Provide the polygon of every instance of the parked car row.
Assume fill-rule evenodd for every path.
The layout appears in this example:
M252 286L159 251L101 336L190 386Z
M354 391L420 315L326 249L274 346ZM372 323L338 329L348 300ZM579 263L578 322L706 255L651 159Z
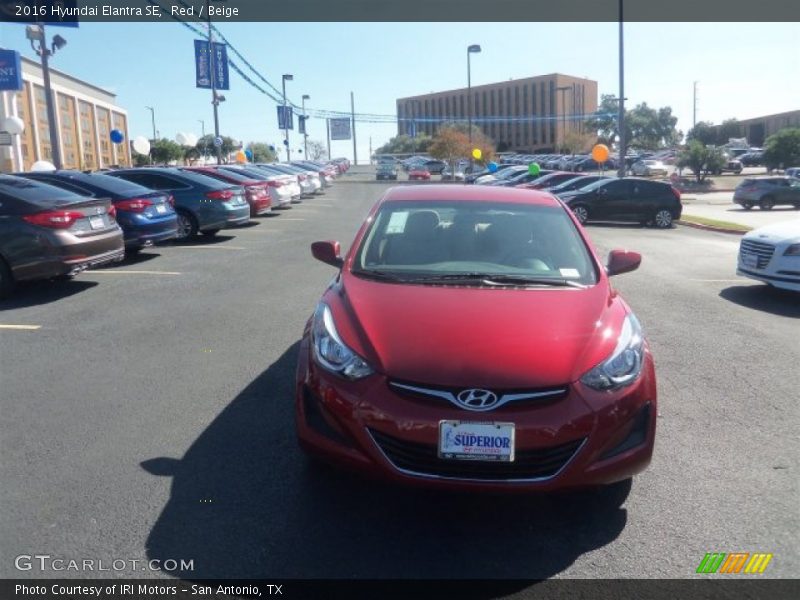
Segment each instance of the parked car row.
M349 167L349 163L295 161L290 163L210 165L199 167L150 167L117 169L94 172L68 170L0 175L0 297L8 295L18 281L70 277L89 268L117 261L157 243L173 240L184 240L197 235L213 236L223 229L246 224L250 219L288 206L293 202L319 193Z

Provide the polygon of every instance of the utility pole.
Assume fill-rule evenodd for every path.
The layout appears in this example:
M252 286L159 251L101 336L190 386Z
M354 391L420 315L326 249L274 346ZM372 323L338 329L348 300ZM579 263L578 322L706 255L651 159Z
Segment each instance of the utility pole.
M623 0L619 0L619 94L618 115L619 143L620 166L619 164L618 176L621 178L625 177L627 171L626 158L625 112L624 103L625 99L624 86L624 32L623 25L624 21L623 12Z
M354 99L354 95L351 90L351 109L352 129L353 145L354 155L354 159L353 164L357 166L357 148L356 137L355 120Z
M204 120L198 120L198 121L201 125L201 139L203 139L203 155L204 165L205 163L207 151L207 142L205 138L205 125Z
M697 85L698 81L694 81L693 84L693 129L696 125L697 103Z

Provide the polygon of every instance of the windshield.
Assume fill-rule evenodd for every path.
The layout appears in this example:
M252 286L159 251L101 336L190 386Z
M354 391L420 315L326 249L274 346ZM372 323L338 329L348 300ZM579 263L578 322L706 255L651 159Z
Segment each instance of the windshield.
M354 275L404 282L450 282L462 284L459 278L472 278L487 285L495 284L491 280L500 278L501 284L515 278L514 285L524 285L527 277L532 285L573 284L591 285L597 281L594 264L583 241L565 210L560 206L550 206L488 202L431 201L427 202L389 202L379 210L358 251L353 269Z

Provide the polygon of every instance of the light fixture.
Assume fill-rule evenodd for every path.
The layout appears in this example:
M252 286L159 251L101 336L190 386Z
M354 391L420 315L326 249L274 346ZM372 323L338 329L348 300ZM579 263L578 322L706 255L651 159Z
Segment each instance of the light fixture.
M67 40L59 35L55 34L52 40L52 46L53 52L62 48L67 45Z

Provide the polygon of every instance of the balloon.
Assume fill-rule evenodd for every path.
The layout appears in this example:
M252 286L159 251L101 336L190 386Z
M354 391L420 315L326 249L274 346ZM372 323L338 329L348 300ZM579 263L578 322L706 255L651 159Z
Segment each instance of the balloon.
M242 150L238 150L235 155L235 159L237 163L246 163L247 159L246 154Z
M24 131L25 127L24 121L18 117L12 116L5 119L3 123L3 130L9 133L9 134L16 135L20 134Z
M133 141L133 150L137 153L143 155L149 154L150 150L150 142L146 137L142 136L137 136Z
M274 145L270 145L269 148L271 152L275 152L276 150L276 149Z
M529 164L528 168L528 172L532 175L537 176L535 175L539 175L540 171L540 166L537 162L533 162Z
M196 146L199 140L198 139L196 135L192 133L188 133L187 135L186 133L186 145L189 146Z
M597 144L592 148L591 155L594 160L599 163L603 163L607 161L610 154L609 149L606 145L602 144Z
M30 170L33 172L55 171L56 169L55 165L48 161L44 160L40 160L33 163Z
M123 142L124 136L123 132L117 129L112 129L110 132L110 139L113 143L118 144Z
M248 149L247 148L244 152L247 159L247 160L252 161L253 157L253 155L252 150Z
M476 148L472 150L472 155L474 159L479 160L482 158L482 153L481 149L477 148Z
M495 173L498 169L498 164L494 162L490 162L487 166L490 173Z

